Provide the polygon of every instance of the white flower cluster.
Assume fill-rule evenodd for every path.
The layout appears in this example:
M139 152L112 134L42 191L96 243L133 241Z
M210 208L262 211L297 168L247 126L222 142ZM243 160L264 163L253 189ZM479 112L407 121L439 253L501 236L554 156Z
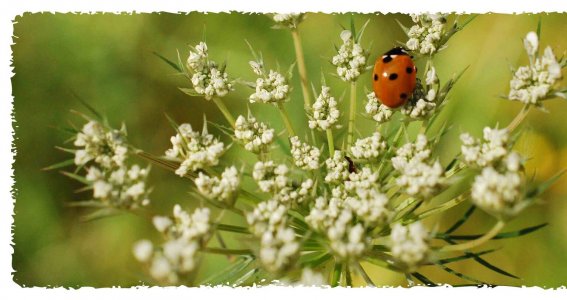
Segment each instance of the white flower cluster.
M375 132L372 136L356 140L355 145L351 146L350 151L353 157L357 159L366 159L366 160L378 158L383 152L386 148L387 144L386 143L379 132Z
M476 177L473 184L471 194L473 203L485 210L498 216L515 216L519 211L525 207L526 202L522 201L522 178L519 171L520 167L520 159L517 153L511 153L505 160L505 171L497 171L494 167L490 166L484 168L481 174Z
M332 59L332 64L337 67L337 75L344 81L354 82L365 71L368 53L359 43L355 41L351 31L345 30L341 32L340 36L343 42L336 55Z
M319 168L319 164L320 150L306 143L302 143L297 135L290 138L291 148L291 154L294 162L296 166L302 169L307 170L315 170Z
M202 244L207 239L210 228L210 211L206 208L197 208L192 215L183 210L179 205L174 205L173 218L158 216L154 217L153 222L156 229L165 235L166 240L160 249L155 249L150 241L146 240L139 241L135 244L133 249L134 255L138 261L149 264L150 275L157 280L173 284L177 283L180 276L185 275L196 267L196 255Z
M511 100L519 101L525 104L541 105L540 101L549 97L554 93L553 88L556 82L562 78L561 66L557 60L550 46L545 48L543 55L540 57L535 57L539 44L537 33L529 32L524 40L524 45L530 59L530 66L522 66L517 69L510 83L510 91L508 97Z
M175 172L178 176L184 176L190 171L195 171L205 167L217 165L220 156L224 150L224 144L217 139L212 135L203 130L202 134L193 130L190 124L185 123L178 127L178 134L171 137L172 148L167 150L165 154L167 158L180 161L181 163L179 167Z
M150 168L143 169L136 165L128 166L125 162L128 155L128 148L125 139L125 130L106 129L102 124L96 121L89 121L76 136L74 145L83 148L75 150L75 165L84 166L90 162L85 179L92 187L94 199L113 207L132 209L148 205L150 201L148 197L150 191L145 184Z
M464 160L468 165L473 167L482 168L481 174L475 177L471 194L473 202L484 210L499 217L504 216L511 216L515 215L526 206L526 202L522 201L522 178L521 174L522 164L522 160L519 154L508 149L508 136L509 134L507 129L493 129L486 126L483 131L484 137L482 142L467 133L462 133L461 138L463 144L461 148Z
M500 161L508 154L507 146L509 135L508 129L501 129L486 127L483 130L483 141L476 139L468 133L461 134L460 138L462 142L461 151L464 161L470 166L478 167L482 168L491 165Z
M257 78L255 86L255 91L249 98L250 103L256 103L254 102L265 103L272 103L276 104L285 100L288 96L290 89L286 79L283 75L271 69L266 77L265 73L261 69L257 69L253 67L254 72L260 71L262 77Z
M259 203L252 213L247 214L246 218L252 233L260 239L260 250L259 257L261 261L268 270L272 272L277 272L282 270L291 265L299 253L299 244L295 236L295 232L287 226L287 213L288 209L285 205L274 199Z
M288 182L288 174L289 170L287 166L284 164L275 165L274 161L270 161L264 162L260 161L255 164L253 171L253 178L257 183L261 191L273 194L278 192L282 189L287 186Z
M436 101L437 97L437 91L433 85L438 82L438 80L434 66L430 68L426 75L426 92L419 93L419 98L417 93L414 93L414 97L419 99L409 101L401 108L401 113L413 119L421 119L429 117L434 112L437 107Z
M148 205L150 201L148 197L150 191L146 187L146 180L149 172L149 168L143 169L136 165L131 167L123 166L112 169L103 169L93 166L89 167L86 177L87 181L92 182L93 194L93 198L111 206L130 209L134 209L139 207Z
M216 63L208 59L208 49L206 43L201 42L193 48L195 52L191 51L187 60L187 66L191 74L191 82L196 93L204 96L206 100L210 100L214 97L223 97L232 89L233 83L228 78L228 74L219 68Z
M330 183L339 183L347 179L349 175L349 165L348 161L344 157L342 152L337 149L334 153L332 158L328 158L325 162L327 169L327 173L325 178L325 182Z
M298 203L302 203L310 194L314 187L314 181L311 179L307 179L300 184L294 184L288 176L289 168L284 164L275 165L274 161L268 161L264 162L260 161L255 164L252 175L253 179L255 180L262 191L272 194L275 200L277 200L287 205Z
M442 167L438 160L431 164L431 151L428 147L427 137L423 134L419 134L416 139L416 143L407 143L396 151L396 156L392 158L392 166L402 174L395 181L400 187L404 188L406 193L412 196L419 196L427 198L435 194L444 184L444 172Z
M251 152L256 153L266 152L271 143L274 141L274 129L268 127L265 123L257 121L254 117L250 115L246 118L241 115L237 119L235 125L235 138L244 145L245 149Z
M310 116L309 127L313 129L326 130L334 127L339 129L339 125L335 125L340 117L340 112L337 107L338 103L335 98L331 96L329 87L323 85L321 93L316 100L312 107L312 116Z
M308 224L316 230L326 235L330 242L330 246L334 253L342 258L359 257L364 251L368 249L370 241L365 234L363 225L359 223L353 226L354 215L352 211L345 207L344 192L339 190L341 188L336 188L333 192L333 196L329 200L324 197L317 198L315 202L315 206L311 209L310 213L305 219Z
M388 207L388 197L379 191L379 175L366 166L358 172L348 173L348 163L342 164L346 161L339 152L329 163L333 166L329 168L327 176L331 175L332 179L341 178L330 182L335 184L330 198L324 197L317 198L314 206L305 220L312 228L322 233L329 239L331 248L336 255L344 259L360 257L369 247L369 237L366 232L387 223L392 214Z
M393 257L399 262L403 263L409 272L413 272L421 263L427 260L430 249L428 244L429 240L429 234L421 222L417 221L406 226L397 223L392 226L390 238L391 244L391 252Z
M409 39L406 43L406 47L410 50L417 51L421 54L433 55L434 53L439 51L443 45L439 45L444 33L444 29L446 21L444 15L438 14L427 14L425 15L412 15L412 19L415 24L409 30L407 34Z
M125 140L125 133L122 131L105 129L103 125L96 121L90 121L83 126L82 131L77 134L74 145L82 148L75 151L75 156L74 161L77 166L83 166L92 160L103 168L108 169L123 166L128 153L128 149Z
M198 176L195 180L195 183L200 193L208 198L231 204L233 203L240 185L240 177L237 170L234 166L232 166L225 169L221 175L220 179L216 177L210 177L200 172Z
M384 123L390 120L394 112L393 110L382 104L380 102L375 95L373 91L367 95L368 102L365 107L366 113L375 121L379 123Z
M299 281L296 285L303 286L320 286L327 285L327 283L324 277L321 273L315 272L312 269L308 268L303 268L302 271L301 277Z
M273 19L277 24L288 28L295 29L303 19L305 15L296 13L292 13L290 14L274 14Z

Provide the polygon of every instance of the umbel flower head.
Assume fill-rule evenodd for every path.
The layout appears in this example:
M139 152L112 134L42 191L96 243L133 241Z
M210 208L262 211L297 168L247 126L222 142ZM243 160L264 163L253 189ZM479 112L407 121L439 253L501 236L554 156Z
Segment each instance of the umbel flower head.
M441 44L442 38L445 32L445 24L446 22L445 15L439 14L424 14L422 15L412 15L412 19L415 24L411 27L407 33L409 39L406 43L406 47L410 50L426 55L432 55L442 49L443 45Z
M292 13L290 14L275 14L273 15L273 19L276 24L276 25L272 27L278 29L283 28L296 29L299 24L305 19L305 14L303 13Z
M217 165L220 157L224 150L224 144L207 132L206 125L206 121L202 133L197 132L193 130L190 124L181 124L177 129L178 133L170 139L173 146L165 152L167 158L181 162L175 173L180 176L185 176L188 172L197 170L205 167Z
M428 162L431 160L431 151L427 146L428 143L426 135L419 134L416 139L416 143L407 143L396 151L396 156L392 158L392 165L401 175L396 179L396 183L405 189L406 193L413 196L419 196L427 198L435 194L445 183L444 172L442 167L438 160L432 163Z
M74 145L82 148L75 150L74 163L79 167L88 166L84 181L93 192L93 199L111 207L126 209L134 209L150 204L149 196L150 190L146 185L146 181L149 171L149 167L144 169L136 165L129 166L126 162L129 152L126 140L126 129L116 130L105 126L98 121L90 120L75 137Z
M380 103L376 96L374 92L370 92L372 93L367 94L367 103L365 107L366 112L372 119L378 123L384 123L390 120L394 113L394 111L388 107Z
M472 167L482 168L481 173L475 177L471 194L473 203L489 213L501 219L506 219L516 215L530 203L523 198L522 187L524 182L522 178L522 160L519 154L509 149L508 138L509 134L507 129L501 129L486 127L483 129L484 134L484 138L482 142L474 138L469 133L464 133L460 136L463 143L461 148L464 161Z
M410 272L415 271L419 265L427 260L430 249L428 244L430 237L428 232L425 228L422 223L418 221L405 226L401 224L397 223L392 226L392 231L390 236L392 256Z
M435 86L439 81L437 77L435 68L432 65L427 71L425 83L425 87L419 86L414 93L412 99L405 104L401 109L401 113L409 117L410 118L418 120L425 119L432 115L437 108L438 85Z
M291 149L291 154L294 162L296 166L302 169L307 170L314 170L319 168L319 164L320 150L306 143L302 143L297 136L290 137Z
M170 284L175 284L183 276L194 269L196 265L196 256L198 251L203 243L208 237L210 226L210 211L206 208L197 208L192 215L183 210L179 205L174 205L173 218L160 216L154 217L153 222L156 229L160 232L164 234L166 240L160 248L155 248L151 242L147 240L142 240L136 243L133 249L134 255L139 261L149 265L149 271L151 276L160 281Z
M249 113L247 118L241 115L237 118L235 125L235 131L234 131L236 140L243 144L245 149L251 152L256 153L267 152L274 139L274 129L268 127L268 125L262 122L259 122Z
M256 103L254 102L265 103L271 103L276 104L284 101L287 99L290 89L286 79L283 75L278 72L273 70L269 70L268 74L264 74L263 69L258 69L253 66L254 71L262 70L260 74L261 77L257 78L255 85L255 91L249 98L250 103Z
M237 169L233 166L226 168L219 178L215 177L210 177L200 172L198 176L195 180L195 184L200 193L206 197L215 200L221 201L231 205L233 203L238 191L240 184L240 178Z
M125 131L111 130L106 129L101 123L91 120L83 126L82 130L76 135L74 145L82 148L75 151L75 157L74 161L77 166L82 166L92 161L104 168L110 169L116 167L123 166L124 162L127 157L128 149L125 139Z
M335 98L330 95L330 88L326 86L322 86L321 93L317 98L315 102L312 107L312 114L309 115L309 127L313 129L317 129L323 131L332 128L337 128L341 127L337 124L340 116L340 112L338 109L338 103Z
M529 58L530 66L521 66L515 71L513 77L510 82L510 91L508 95L508 99L522 102L523 103L540 107L543 100L557 96L565 97L564 94L558 93L554 88L556 84L562 77L562 65L558 61L550 46L546 47L541 57L536 57L538 51L539 43L538 35L534 32L529 32L524 40L524 45Z
M113 207L131 209L135 209L139 207L148 205L150 202L148 195L150 191L146 186L145 182L149 172L149 168L143 169L136 165L131 166L133 167L122 166L111 170L99 168L95 166L89 167L86 177L87 181L92 182L93 194L93 198Z
M345 30L341 32L340 36L343 43L340 47L337 54L332 59L332 64L337 67L336 71L338 76L344 81L351 82L355 82L358 78L365 70L369 53L361 46L356 38L350 30Z
M233 87L233 83L229 80L228 75L224 70L224 67L220 67L213 61L209 59L207 46L205 42L201 42L194 47L192 47L187 62L187 68L190 74L193 87L196 94L201 95L207 100L210 100L214 97L224 97Z

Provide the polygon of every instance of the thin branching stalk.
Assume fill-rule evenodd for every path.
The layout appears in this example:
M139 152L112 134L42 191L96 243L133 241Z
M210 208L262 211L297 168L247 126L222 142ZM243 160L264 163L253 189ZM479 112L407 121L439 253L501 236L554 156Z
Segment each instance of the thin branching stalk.
M514 131L525 118L528 114L530 110L531 106L527 104L525 105L524 105L522 109L511 122L507 127L507 130L510 132Z
M326 131L327 139L329 150L330 157L333 157L334 155L334 141L332 131L331 129L327 129Z
M304 104L305 108L310 108L312 104L308 86L307 74L304 56L302 47L301 40L298 29L292 29L291 32L293 39L295 50L296 57L301 84L304 100Z
M215 97L214 96L213 100L228 122L229 122L230 126L234 128L236 122L235 119L222 100L222 99Z
M355 121L356 113L356 82L352 82L351 84L350 97L350 102L349 115L348 126L347 147L347 148L351 145L352 145L354 130Z
M449 245L442 248L438 251L446 252L455 251L462 251L470 249L478 246L483 244L496 236L502 229L506 223L500 219L493 228L477 239L461 244Z
M284 103L278 103L278 107L283 120L287 131L288 131L289 137L295 136L295 133L292 126L287 112L283 104Z

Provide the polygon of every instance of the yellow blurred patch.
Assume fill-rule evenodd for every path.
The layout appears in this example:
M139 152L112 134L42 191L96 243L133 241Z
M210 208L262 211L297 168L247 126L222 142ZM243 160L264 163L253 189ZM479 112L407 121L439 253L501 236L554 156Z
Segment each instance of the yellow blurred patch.
M536 181L545 181L562 169L558 164L560 159L560 156L557 150L551 143L547 137L535 131L531 130L523 133L513 148L520 153L527 160L525 165L527 177L531 177L533 174ZM564 164L567 164L567 160L565 160Z

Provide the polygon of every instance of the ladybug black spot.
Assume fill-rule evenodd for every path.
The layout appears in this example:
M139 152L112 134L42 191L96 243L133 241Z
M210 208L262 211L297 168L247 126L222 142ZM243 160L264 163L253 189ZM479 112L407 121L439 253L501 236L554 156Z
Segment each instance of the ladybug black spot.
M407 94L405 93L401 93L400 96L401 99L406 99L407 98Z
M398 74L397 73L393 73L389 75L389 80L394 80L398 78Z
M383 57L382 61L384 62L382 63L388 63L393 60L391 56L390 55L386 55L388 56Z
M410 74L413 72L413 68L409 67L407 67L406 70L407 73Z
M378 81L378 77L379 78L377 74L374 74L374 78L373 76L374 80L374 81Z

